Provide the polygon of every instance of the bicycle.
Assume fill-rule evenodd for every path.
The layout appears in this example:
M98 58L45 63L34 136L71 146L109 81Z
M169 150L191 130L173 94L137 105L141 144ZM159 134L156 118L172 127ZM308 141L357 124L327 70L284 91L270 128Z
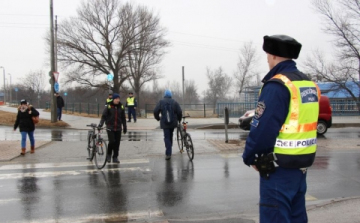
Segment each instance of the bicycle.
M183 147L185 146L188 156L191 162L194 158L194 148L192 140L190 134L186 132L187 128L187 123L185 119L191 116L187 115L187 116L183 116L182 119L183 119L181 124L179 123L177 127L177 142L179 147L180 153L183 153Z
M87 144L88 157L87 159L91 161L95 158L95 164L98 169L102 169L106 164L107 160L107 155L108 149L106 141L102 138L101 133L104 128L100 128L96 126L98 125L93 123L85 126L91 127L93 129L88 131Z

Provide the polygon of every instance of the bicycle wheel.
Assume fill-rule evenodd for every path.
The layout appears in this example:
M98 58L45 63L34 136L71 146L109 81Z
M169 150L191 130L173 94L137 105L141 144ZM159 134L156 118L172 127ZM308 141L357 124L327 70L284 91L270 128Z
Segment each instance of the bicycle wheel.
M87 144L88 158L86 159L90 159L88 160L92 161L94 154L93 152L94 144L95 143L93 139L92 140L93 135L93 131L88 131Z
M181 132L180 127L177 127L177 141L180 153L184 152L183 151L183 138L181 136Z
M194 148L193 143L191 137L189 133L186 133L185 140L184 139L185 143L186 149L188 156L191 162L193 160L194 156Z
M108 149L106 141L103 139L100 144L97 144L96 147L95 159L95 163L98 169L102 169L106 164L106 160Z

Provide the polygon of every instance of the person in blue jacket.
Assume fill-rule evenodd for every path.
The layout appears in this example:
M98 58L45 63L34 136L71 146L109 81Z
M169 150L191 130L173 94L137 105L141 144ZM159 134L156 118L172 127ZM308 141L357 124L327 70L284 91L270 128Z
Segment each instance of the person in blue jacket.
M245 164L252 167L260 173L260 200L259 204L260 218L260 223L273 223L277 222L285 223L308 222L305 206L306 178L306 167L310 166L314 160L315 153L292 156L281 156L277 157L273 149L278 142L278 138L284 124L289 117L289 110L291 106L291 93L286 85L295 82L293 81L312 83L309 78L298 70L296 64L293 59L297 59L301 49L301 44L291 37L284 35L264 36L263 50L267 53L267 60L270 70L265 76L262 81L264 84L261 90L253 120L251 122L251 129L246 141L245 149L242 157ZM271 169L267 174L261 176L257 163L262 157L266 157ZM286 80L291 80L286 84L274 76L282 73ZM291 164L283 162L282 157L289 157L293 159ZM312 95L315 102L316 103L317 95ZM295 134L302 134L300 131Z
M164 94L164 98L159 101L154 109L153 114L154 112L154 118L158 121L160 121L160 126L164 133L164 140L166 149L165 153L166 157L165 159L168 160L170 159L172 154L173 136L174 129L177 127L178 122L180 122L182 118L182 111L180 106L176 100L172 99L172 94L170 90L165 90ZM166 104L170 104L172 109L171 109L173 113L172 115L172 119L170 123L167 123L165 119L166 119L165 110Z

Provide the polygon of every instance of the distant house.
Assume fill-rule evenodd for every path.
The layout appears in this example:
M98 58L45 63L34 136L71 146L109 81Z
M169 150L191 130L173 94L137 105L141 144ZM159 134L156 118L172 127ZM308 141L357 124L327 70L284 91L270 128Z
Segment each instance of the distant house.
M0 92L0 101L3 102L4 100L4 93L2 92Z
M340 88L337 84L330 82L319 82L318 85L321 91L321 94L327 96L330 100L334 115L359 115L359 111L355 101L354 101L349 92L342 88ZM246 87L240 96L241 100L240 102L244 103L250 103L257 102L258 98L259 92L262 86L249 86L251 87ZM355 82L349 82L351 81L345 83L346 88L350 89L353 94L359 99L359 84Z
M359 112L358 107L356 103L353 99L348 91L343 88L339 87L339 85L335 83L329 82L321 82L317 83L321 91L321 94L327 96L330 100L334 115L359 115ZM346 88L350 90L357 98L359 101L359 83L358 83L350 81L345 83L344 83Z
M342 88L340 88L338 84L330 82L321 82L317 83L321 91L321 95L326 95L330 100L332 102L345 102L353 100L351 97L350 93L346 90ZM351 91L358 99L359 97L359 84L354 82L345 82L345 87Z

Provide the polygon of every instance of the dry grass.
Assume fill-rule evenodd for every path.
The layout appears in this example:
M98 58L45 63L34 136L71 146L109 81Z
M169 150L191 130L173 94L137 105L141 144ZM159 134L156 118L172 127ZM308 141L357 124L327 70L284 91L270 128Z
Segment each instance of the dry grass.
M14 113L2 111L0 109L0 125L13 126L15 122L17 114L18 113ZM71 126L67 123L62 121L54 123L50 123L52 122L49 120L41 119L40 117L40 120L38 124L36 124L36 127L46 127L50 128L55 127L66 127Z
M101 116L101 112L99 116L96 114L79 113L78 112L66 111L63 108L62 113L63 114L72 115L76 116L87 117L96 118L100 118ZM50 112L50 110L45 110L44 108L43 112Z

